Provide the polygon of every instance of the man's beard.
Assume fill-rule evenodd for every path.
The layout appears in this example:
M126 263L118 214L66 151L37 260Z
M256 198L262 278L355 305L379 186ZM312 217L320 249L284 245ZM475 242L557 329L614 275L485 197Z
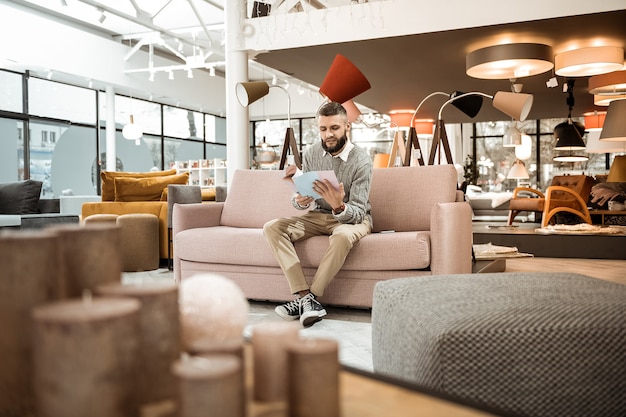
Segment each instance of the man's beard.
M325 140L321 140L323 149L327 152L331 154L335 154L335 153L340 151L345 145L347 141L347 137L345 133L342 137L338 138L337 143L334 147L328 147L324 141Z

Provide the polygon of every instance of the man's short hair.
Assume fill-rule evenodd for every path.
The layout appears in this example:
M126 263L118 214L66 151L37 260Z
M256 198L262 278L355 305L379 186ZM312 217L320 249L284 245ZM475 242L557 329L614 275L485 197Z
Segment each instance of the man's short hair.
M339 103L335 102L329 102L324 104L319 108L318 112L318 116L330 116L341 115L347 119L347 112L345 108Z

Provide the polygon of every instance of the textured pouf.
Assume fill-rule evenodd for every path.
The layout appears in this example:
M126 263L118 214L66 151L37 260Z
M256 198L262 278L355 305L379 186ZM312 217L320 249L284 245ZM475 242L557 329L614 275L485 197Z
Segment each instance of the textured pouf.
M117 217L116 223L120 228L120 241L123 260L123 271L128 272L153 270L159 268L159 230L158 217L152 214L137 213L133 214L124 214Z
M447 394L500 410L505 414L525 416L618 416L626 412L626 286L577 274L561 273L501 273L407 278L379 282L375 288L372 312L372 336L373 364L375 372L398 378Z

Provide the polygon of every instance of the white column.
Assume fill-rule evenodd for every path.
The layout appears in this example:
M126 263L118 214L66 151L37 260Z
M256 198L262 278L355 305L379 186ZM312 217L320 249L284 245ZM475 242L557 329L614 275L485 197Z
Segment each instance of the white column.
M105 133L106 137L106 171L116 171L116 135L115 112L115 93L112 86L106 86L106 106L107 110L106 115Z
M239 105L235 93L235 87L238 82L248 82L248 57L247 52L238 48L237 38L242 32L242 24L245 17L245 0L230 1L224 2L226 35L226 72L225 76L226 82L226 106L227 162L228 166L227 173L229 185L236 169L250 169L249 134L249 118L248 109Z

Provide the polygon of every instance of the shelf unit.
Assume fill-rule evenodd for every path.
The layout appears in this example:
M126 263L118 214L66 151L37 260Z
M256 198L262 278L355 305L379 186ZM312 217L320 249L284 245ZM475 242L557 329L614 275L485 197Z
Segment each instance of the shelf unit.
M210 187L226 185L227 178L226 163L224 159L214 159L191 160L181 161L176 161L174 164L178 174L186 172L190 172L188 185L199 185L202 187Z

